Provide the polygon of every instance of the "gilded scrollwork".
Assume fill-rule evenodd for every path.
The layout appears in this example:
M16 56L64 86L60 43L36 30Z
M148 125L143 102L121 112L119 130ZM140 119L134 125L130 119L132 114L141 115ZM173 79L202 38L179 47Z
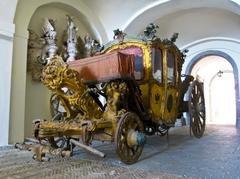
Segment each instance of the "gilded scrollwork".
M107 106L104 113L104 118L107 119L116 120L116 119L120 114L121 116L122 111L125 111L127 107L126 106L127 102L127 98L126 94L128 94L128 88L126 82L124 82L120 80L121 81L114 81L109 83L106 88L106 95L108 96L107 101ZM114 120L113 123L115 122Z
M51 59L50 63L43 68L42 79L42 83L46 86L51 90L59 95L63 101L61 101L64 107L67 112L67 118L70 119L77 113L81 112L84 119L97 119L102 117L102 112L100 108L91 96L88 89L84 84L82 79L80 77L78 72L69 68L67 64L64 62L60 56L56 56Z

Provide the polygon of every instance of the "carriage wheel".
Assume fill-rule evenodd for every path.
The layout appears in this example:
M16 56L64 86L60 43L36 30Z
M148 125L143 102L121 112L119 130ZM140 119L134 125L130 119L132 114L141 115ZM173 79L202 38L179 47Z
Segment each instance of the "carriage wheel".
M143 133L144 132L144 128L143 124L137 115L133 113L129 112L125 114L124 114L118 122L115 135L115 142L116 152L119 157L121 161L127 164L131 164L136 162L140 156L142 152L144 145L145 141L145 137Z
M202 137L205 130L205 125L206 121L205 114L205 106L204 97L203 88L201 83L195 80L196 81L193 81L190 87L190 93L188 105L189 106L190 122L190 127L195 137L200 138Z

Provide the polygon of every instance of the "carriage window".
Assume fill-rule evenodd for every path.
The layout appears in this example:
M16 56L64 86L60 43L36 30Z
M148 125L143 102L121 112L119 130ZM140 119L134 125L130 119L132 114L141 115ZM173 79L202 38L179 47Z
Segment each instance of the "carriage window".
M141 48L132 46L133 47L131 47L124 49L120 50L121 53L128 54L134 54L135 58L135 65L134 76L136 80L140 80L144 78L144 74L143 57L143 52Z
M162 56L162 50L158 49L152 49L152 55L153 71L153 78L157 80L158 82L162 83L162 67L163 65L162 62L163 64L162 59L163 59Z
M143 73L144 75L143 70L143 60L142 56L136 55L135 56L135 67L134 76L136 80L139 80L143 78Z
M174 53L168 51L167 56L167 80L168 84L170 84L174 85L175 83L175 74L174 76L175 72L175 58Z

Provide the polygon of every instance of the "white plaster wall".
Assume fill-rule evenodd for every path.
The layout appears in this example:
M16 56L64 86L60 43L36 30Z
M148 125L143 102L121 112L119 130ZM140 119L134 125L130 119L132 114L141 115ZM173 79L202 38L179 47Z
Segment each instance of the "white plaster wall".
M233 13L229 11L219 9L211 8L198 8L196 9L192 9L178 12L162 17L154 22L159 25L158 35L162 38L169 38L175 32L179 32L179 37L177 40L177 45L182 46L197 40L209 37L215 37L217 36L233 38L240 38L240 32L239 34L240 24L240 20L239 15Z
M84 2L99 18L101 22L106 30L109 41L112 39L114 29L119 28L124 31L131 35L137 34L144 29L148 23L156 21L159 18L174 13L178 11L191 9L198 8L217 8L238 14L240 14L240 2L237 0L210 0L204 1L198 0L192 1L194 0L137 0L139 1L133 0L124 1L112 0L93 0L89 1Z
M12 58L13 50L13 36L15 29L15 27L13 23L13 19L15 12L17 1L18 0L10 0L12 1L5 0L1 0L0 3L0 52L1 56L0 65L0 146L3 145L7 145L9 142L9 126L10 110L11 88Z
M127 18L126 19L126 23L122 26L125 31L126 32L130 34L137 34L145 28L147 23L154 22L160 18L174 13L180 11L187 11L191 9L202 8L213 8L225 10L240 15L240 2L237 0L210 0L204 1L198 0L192 1L194 0L161 0L151 3L153 1L150 1L148 5L142 8L137 11L133 11L133 15Z
M11 95L11 107L10 122L9 143L22 142L24 138L24 130L25 108L25 103L26 81L26 72L27 46L27 37L17 36L16 33L14 37L13 54L12 74Z
M12 48L13 50L12 43L12 38L0 35L0 52L1 56L0 65L0 112L0 146L2 145L6 145L8 144L9 132L10 102L10 98L11 80L12 58Z
M32 122L35 119L49 119L51 115L50 114L49 102L50 96L50 92L42 83L34 81L32 79L31 73L27 73L26 88L26 98L25 113L24 132L24 137L32 137L33 132L32 134L33 129Z
M18 0L0 0L0 19L1 19L7 22L13 22L14 14L15 16L16 5Z
M161 2L164 0L129 0L125 1L111 0L88 0L90 1L85 1L86 5L91 9L92 9L94 13L98 16L106 31L108 37L108 41L113 39L113 30L119 28L120 30L124 30L123 27L126 22L137 12L141 9L144 8L150 4L152 4L157 2Z

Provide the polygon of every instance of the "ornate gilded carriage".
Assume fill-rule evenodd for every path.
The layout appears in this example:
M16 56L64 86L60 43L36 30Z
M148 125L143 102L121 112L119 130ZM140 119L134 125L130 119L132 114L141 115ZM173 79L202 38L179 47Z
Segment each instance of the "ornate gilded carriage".
M50 120L40 120L34 122L34 134L37 139L41 141L45 140L50 143L50 147L66 156L66 150L71 154L73 145L77 145L86 149L92 152L99 153L89 146L92 140L110 141L115 143L116 152L121 160L125 163L130 164L136 162L140 156L146 139L145 135L153 135L157 133L162 135L166 134L170 127L174 126L176 119L181 117L185 111L190 113L190 126L194 136L199 138L203 135L205 127L205 111L204 98L202 84L188 75L181 75L182 64L184 63L185 54L180 51L174 43L176 39L176 34L169 40L161 40L154 35L146 32L145 37L134 39L124 38L124 34L118 31L116 39L105 46L99 55L66 63L62 61L61 57L55 56L43 70L42 81L53 93L51 100L52 104L52 112L53 118ZM43 152L38 152L36 157L41 161ZM188 100L184 102L184 95L188 91ZM181 78L185 78L183 82Z

